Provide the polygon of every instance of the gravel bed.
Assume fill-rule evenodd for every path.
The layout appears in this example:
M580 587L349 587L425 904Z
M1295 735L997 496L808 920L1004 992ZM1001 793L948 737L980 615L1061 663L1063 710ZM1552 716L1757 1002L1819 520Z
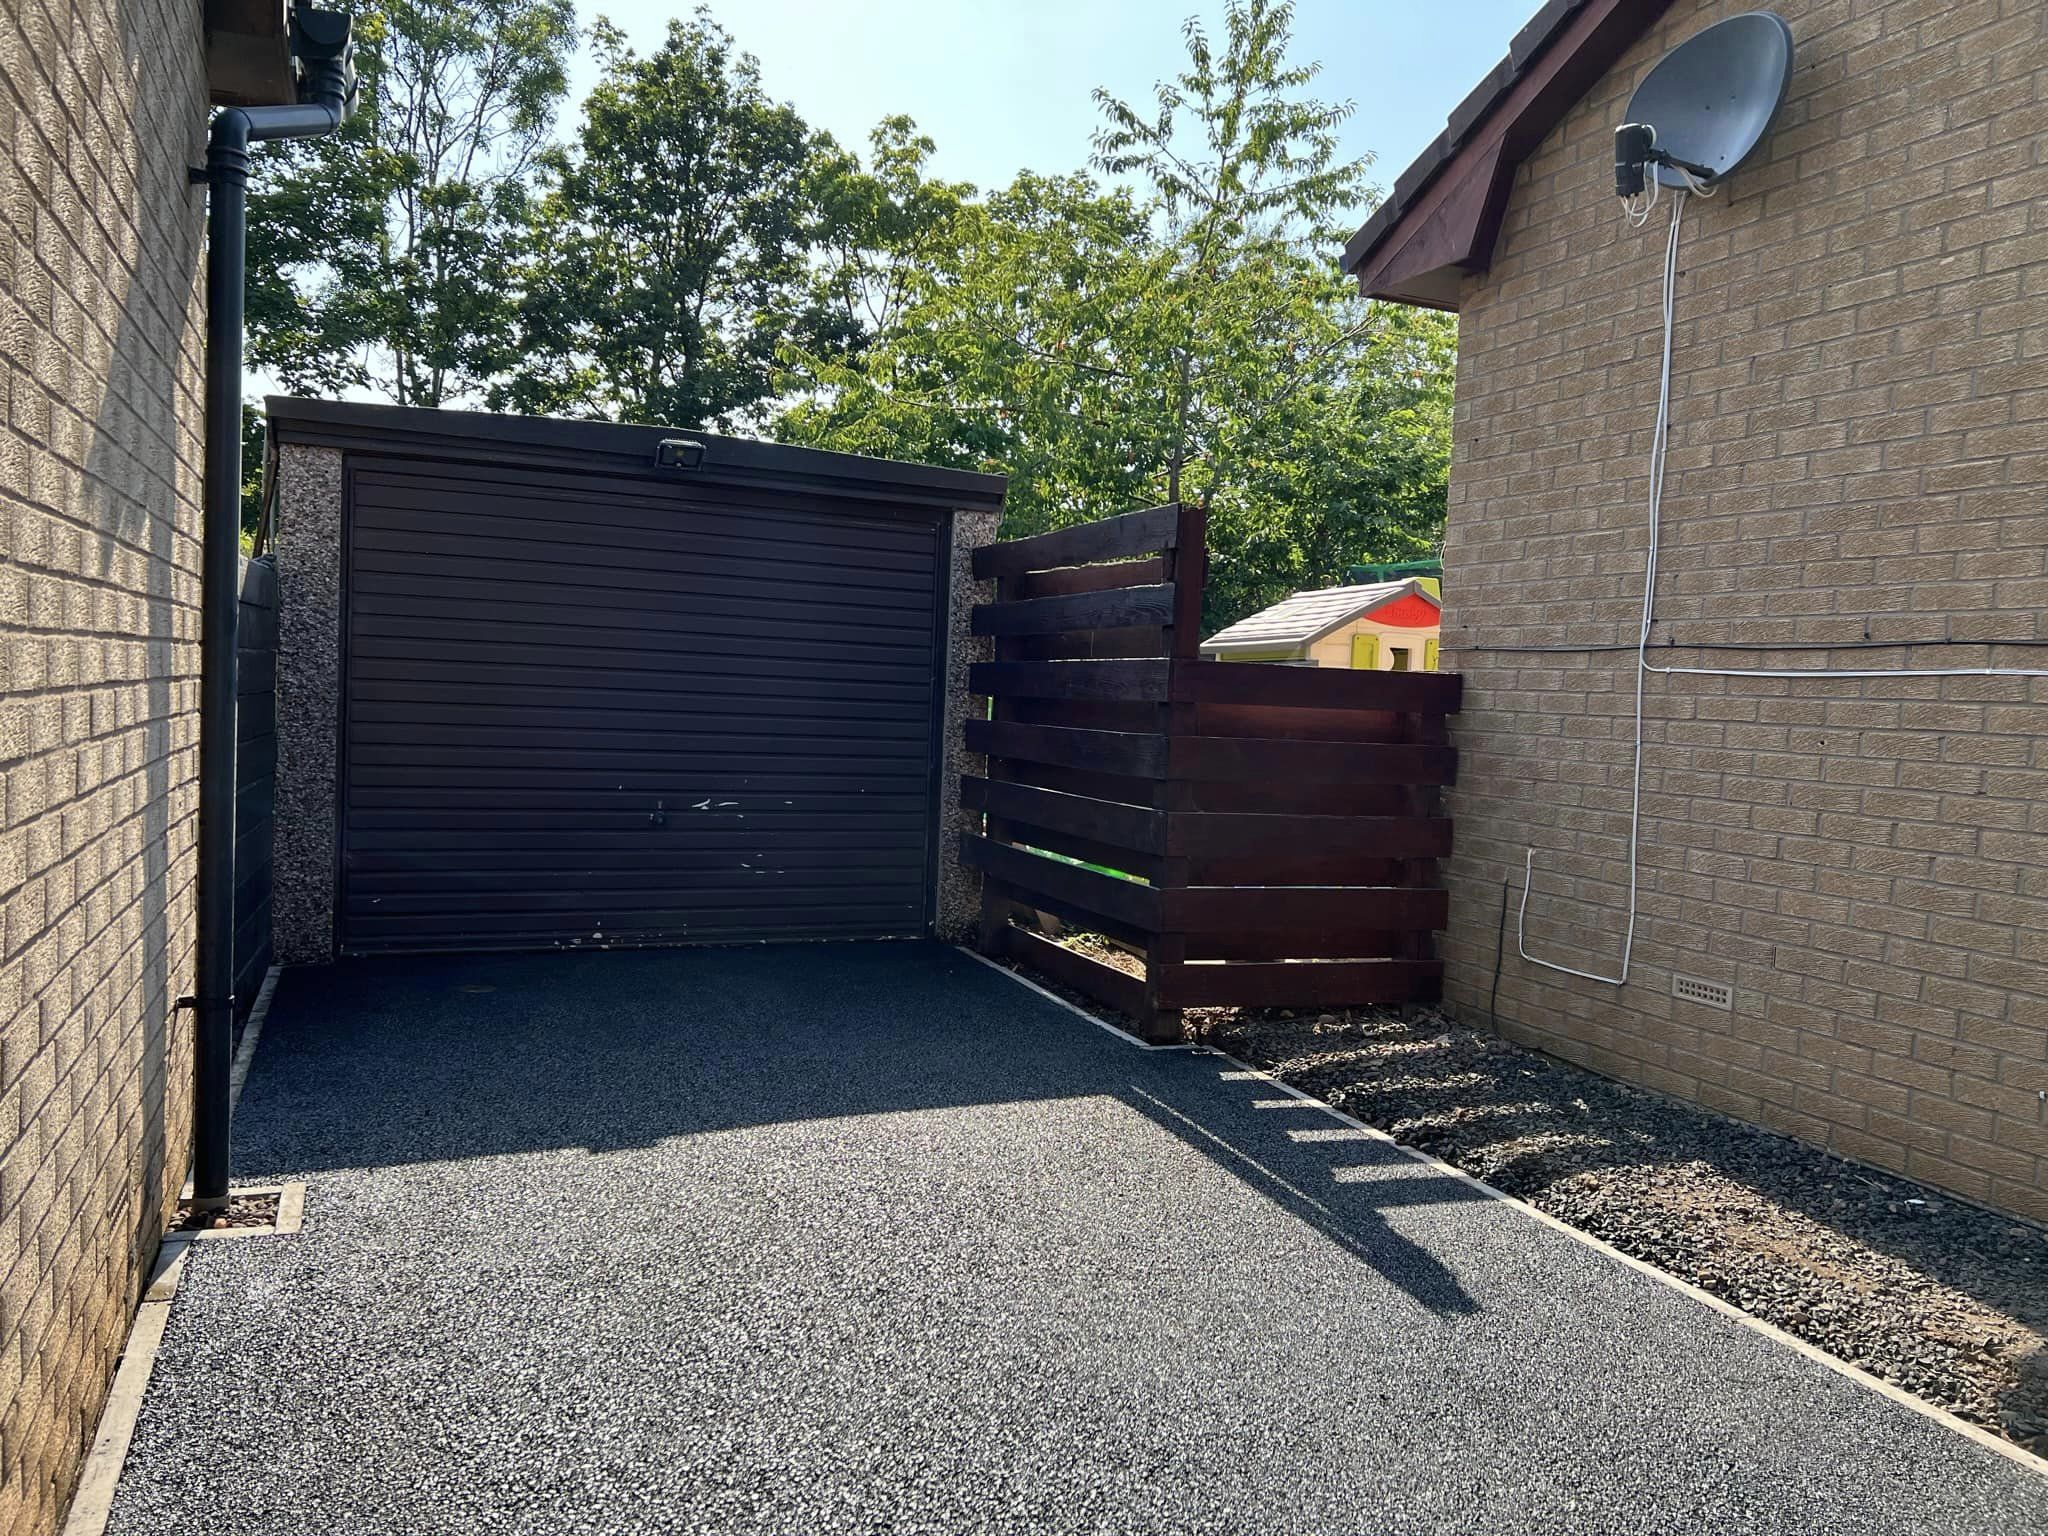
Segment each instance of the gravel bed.
M255 1195L231 1194L228 1206L221 1210L195 1211L189 1200L180 1199L174 1232L272 1227L276 1224L281 1199L275 1192Z
M1465 1170L1886 1380L2041 1454L2048 1454L2048 1234L1909 1181L1856 1166L1788 1138L1629 1087L1422 1009L1294 1016L1270 1013L1204 1019L1210 1042Z

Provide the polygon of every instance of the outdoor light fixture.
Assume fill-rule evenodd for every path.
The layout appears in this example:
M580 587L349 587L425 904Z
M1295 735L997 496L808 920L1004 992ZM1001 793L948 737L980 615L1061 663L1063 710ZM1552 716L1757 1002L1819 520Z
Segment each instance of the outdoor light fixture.
M694 470L702 464L706 451L705 443L691 439L671 438L664 439L657 445L654 461L657 468Z

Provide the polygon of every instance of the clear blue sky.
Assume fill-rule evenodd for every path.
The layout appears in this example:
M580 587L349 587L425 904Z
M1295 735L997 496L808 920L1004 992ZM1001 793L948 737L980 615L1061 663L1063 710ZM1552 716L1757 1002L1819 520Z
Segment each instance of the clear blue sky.
M1220 35L1221 0L809 0L713 0L712 12L743 48L759 57L765 90L847 145L865 148L867 131L885 114L907 112L937 143L936 173L986 187L1005 183L1020 167L1049 172L1082 167L1097 118L1089 93L1095 85L1148 102L1153 84L1185 62L1179 27L1189 14L1201 14L1213 37ZM1317 94L1357 105L1347 131L1348 151L1375 154L1374 178L1384 190L1445 122L1450 110L1506 51L1509 39L1539 6L1530 0L1298 0L1293 57L1323 64ZM671 16L688 13L689 0L578 0L581 20L607 14L644 52L658 43ZM596 72L586 55L572 77L571 103L579 104Z

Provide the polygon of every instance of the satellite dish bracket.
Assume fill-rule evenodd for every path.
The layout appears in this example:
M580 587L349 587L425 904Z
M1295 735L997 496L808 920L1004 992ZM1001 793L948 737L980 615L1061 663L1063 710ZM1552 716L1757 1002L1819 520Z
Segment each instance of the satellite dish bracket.
M1681 159L1655 147L1655 128L1648 124L1628 123L1616 129L1616 191L1621 197L1632 197L1641 193L1645 186L1645 167L1651 165L1678 169L1687 173L1703 189L1710 188L1720 179L1720 173L1709 167Z

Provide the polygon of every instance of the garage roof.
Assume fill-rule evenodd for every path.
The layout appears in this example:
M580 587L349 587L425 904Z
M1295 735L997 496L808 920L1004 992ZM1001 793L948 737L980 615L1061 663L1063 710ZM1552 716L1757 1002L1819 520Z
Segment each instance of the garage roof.
M1436 600L1419 579L1300 592L1226 628L1202 644L1203 652L1287 649L1311 644L1330 632L1403 596L1415 593L1435 606Z
M873 458L657 425L636 425L469 411L427 409L273 396L266 399L266 417L275 440L419 457L483 457L492 463L644 474L656 471L659 446L679 439L704 446L700 464L666 471L699 483L805 490L903 505L965 510L1001 510L1006 486L1005 476Z

